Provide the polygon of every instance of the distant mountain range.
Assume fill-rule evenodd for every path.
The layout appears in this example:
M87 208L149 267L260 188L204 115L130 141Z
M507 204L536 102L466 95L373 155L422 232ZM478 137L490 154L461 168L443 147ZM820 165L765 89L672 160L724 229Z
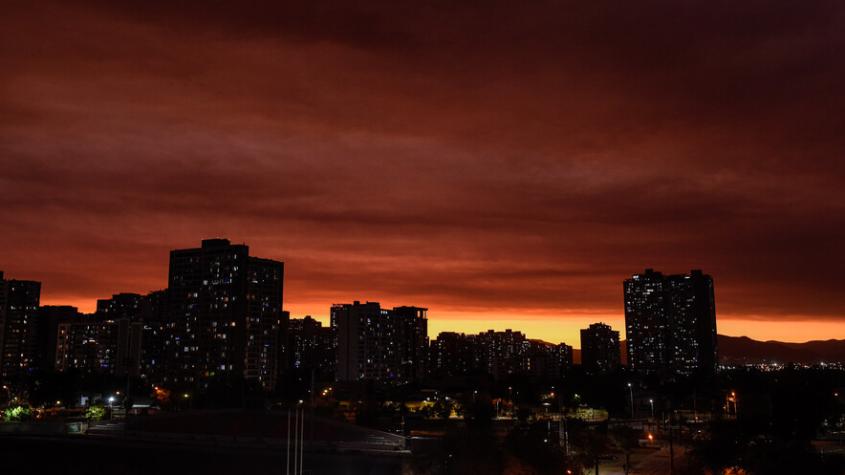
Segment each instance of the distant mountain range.
M803 343L790 343L774 341L759 341L744 337L735 337L718 335L718 347L720 360L727 363L757 363L761 362L802 363L811 364L823 362L845 362L845 340L836 340L810 341Z
M838 340L834 339L826 340L810 341L802 343L791 343L775 341L760 341L745 337L735 337L723 335L718 335L718 348L720 360L725 363L736 364L759 363L768 362L813 364L823 362L845 362L845 340ZM620 342L621 356L623 362L627 362L627 354L625 341ZM573 353L573 359L575 363L581 363L581 351L576 349Z

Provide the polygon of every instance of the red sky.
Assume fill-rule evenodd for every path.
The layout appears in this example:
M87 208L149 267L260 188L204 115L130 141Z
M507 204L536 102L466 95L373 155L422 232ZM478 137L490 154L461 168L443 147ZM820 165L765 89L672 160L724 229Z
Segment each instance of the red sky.
M845 280L842 276L845 235L845 5L840 2L751 1L747 2L365 2L353 8L340 3L228 2L29 2L4 2L0 33L0 267L8 277L42 280L44 303L70 303L90 311L96 298L122 291L146 291L165 287L168 249L196 246L203 237L222 236L251 245L253 254L286 261L286 307L295 315L326 316L330 303L360 300L429 306L432 330L520 327L533 337L578 344L577 329L595 319L622 325L622 279L647 267L675 273L698 267L715 276L720 333L790 341L845 337Z

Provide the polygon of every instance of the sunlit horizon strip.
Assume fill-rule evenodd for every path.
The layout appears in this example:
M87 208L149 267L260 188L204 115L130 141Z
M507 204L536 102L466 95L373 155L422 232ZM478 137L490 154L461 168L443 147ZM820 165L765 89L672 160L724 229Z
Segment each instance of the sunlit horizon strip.
M562 342L580 349L580 329L585 328L591 323L604 322L620 332L620 338L625 339L624 317L621 313L583 312L572 312L558 313L537 309L518 313L494 313L482 310L474 311L444 310L428 307L429 337L433 340L440 332L453 332L474 334L490 330L502 331L508 329L523 332L527 338L556 343ZM717 329L719 334L738 337L744 336L761 341L769 340L792 343L845 338L845 325L836 321L808 317L790 316L784 320L767 320L761 315L717 315ZM321 305L313 303L303 304L295 302L285 306L291 311L291 318L301 318L308 315L328 325L330 304ZM92 313L96 307L96 299L66 299L47 297L42 299L42 305L71 305L86 313ZM381 302L386 308L401 304L394 303L390 302ZM409 302L408 305L426 306L419 302ZM338 299L336 303L346 303L344 299Z

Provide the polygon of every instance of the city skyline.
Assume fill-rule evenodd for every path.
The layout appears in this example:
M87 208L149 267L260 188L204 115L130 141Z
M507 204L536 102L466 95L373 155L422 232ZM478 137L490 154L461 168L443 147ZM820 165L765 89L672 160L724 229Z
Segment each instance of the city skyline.
M0 20L4 72L0 97L0 223L0 265L8 275L44 282L44 303L67 303L91 311L95 300L119 291L145 292L161 287L167 276L163 257L171 247L188 246L201 236L224 235L289 264L289 311L326 320L331 303L358 298L431 308L432 331L519 327L530 335L553 334L556 340L577 341L577 330L597 320L623 328L621 279L648 266L674 273L701 267L716 278L721 333L787 341L844 338L845 300L840 288L845 217L843 139L836 111L843 110L842 6L835 3L709 4L678 6L662 0L643 5L556 3L421 6L381 2L353 5L329 1L311 7L259 1L255 8L190 1L174 3L10 2Z
M428 320L432 337L445 332L455 332L469 334L479 334L490 330L497 331L512 330L524 332L528 338L554 343L564 343L580 349L581 334L585 328L597 322L607 323L613 328L619 330L621 335L620 341L628 340L625 317L625 305L623 297L621 317L595 315L591 314L582 316L577 320L568 317L565 322L553 322L520 318L495 320L487 319L471 321L462 321L449 318L438 318L434 313ZM300 312L292 311L286 302L284 310L293 318L311 317L325 325L329 325L331 312L338 302L351 301L363 301L388 306L384 301L365 294L337 298L323 308L314 307L312 312ZM115 290L107 296L97 297L91 306L82 305L72 301L53 301L45 297L43 282L33 279L14 278L18 280L34 280L41 285L41 304L47 306L75 306L81 313L94 313L102 302L109 300L108 296L116 296L126 293L142 295L168 287L164 284L157 289L142 290L132 289ZM734 334L730 333L735 327L719 318L719 333L730 336L748 336L754 339L755 335L746 333ZM219 241L229 245L230 241L223 236L203 239L204 244ZM399 301L397 305L425 305L425 302L414 302ZM802 342L814 339L782 339L776 341L793 342ZM246 243L233 242L233 246L247 248ZM627 284L629 276L639 277L635 272L619 282ZM693 276L701 271L691 270ZM722 330L723 326L728 326L727 332ZM647 268L646 273L650 273L653 269ZM279 263L284 266L284 262L279 258ZM564 331L555 331L563 327ZM792 334L801 335L800 331ZM327 308L327 312L321 313Z

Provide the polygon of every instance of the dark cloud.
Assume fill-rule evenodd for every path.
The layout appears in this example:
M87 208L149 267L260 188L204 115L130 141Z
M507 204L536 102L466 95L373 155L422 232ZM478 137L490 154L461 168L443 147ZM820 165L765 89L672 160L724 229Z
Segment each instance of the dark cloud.
M167 249L194 245L202 236L223 235L250 243L256 253L288 262L286 297L293 311L323 313L331 301L372 298L429 305L434 310L519 317L520 312L559 317L621 314L621 279L647 266L675 272L699 266L716 276L720 313L735 318L837 320L845 315L839 270L845 262L839 249L845 235L845 141L843 137L845 64L837 53L845 49L845 8L838 2L533 2L519 5L509 2L179 2L10 2L0 22L0 250L0 265L9 275L43 279L48 300L83 302L117 291L154 289L165 285Z

